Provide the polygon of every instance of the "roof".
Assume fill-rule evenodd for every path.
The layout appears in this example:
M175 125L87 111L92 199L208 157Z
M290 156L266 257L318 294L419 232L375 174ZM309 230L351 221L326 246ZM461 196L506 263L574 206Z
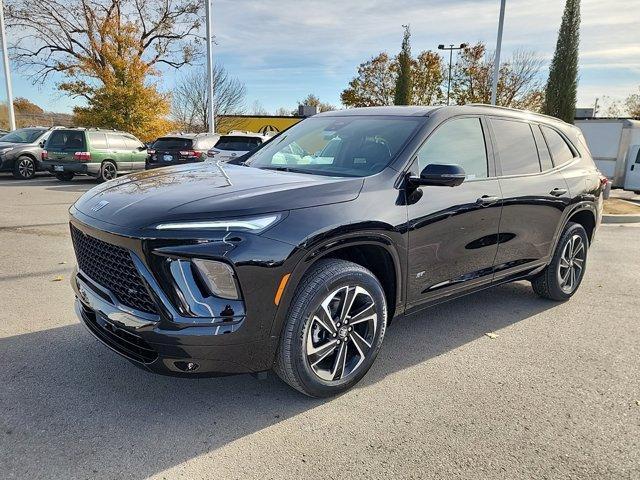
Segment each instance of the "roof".
M177 132L169 133L161 136L158 138L177 138L192 139L201 137L214 136L219 136L219 133L197 133Z
M319 113L313 116L351 116L374 115L399 116L428 116L431 112L443 107L435 106L381 106L377 107L366 107L352 108L341 110L336 110Z

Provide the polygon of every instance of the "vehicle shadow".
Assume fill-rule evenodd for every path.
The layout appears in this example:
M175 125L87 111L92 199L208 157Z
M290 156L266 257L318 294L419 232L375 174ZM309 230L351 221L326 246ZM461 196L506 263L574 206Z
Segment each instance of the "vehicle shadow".
M106 349L91 337L79 323L49 330L0 339L1 384L0 401L0 449L3 453L0 466L5 475L32 478L124 477L145 478L316 407L331 400L310 399L289 388L272 375L262 382L249 375L209 379L186 379L157 376L136 368ZM510 284L453 301L400 320L389 328L384 346L373 368L357 388L370 386L395 372L421 363L482 337L486 332L495 331L530 318L556 304L535 297L526 284Z

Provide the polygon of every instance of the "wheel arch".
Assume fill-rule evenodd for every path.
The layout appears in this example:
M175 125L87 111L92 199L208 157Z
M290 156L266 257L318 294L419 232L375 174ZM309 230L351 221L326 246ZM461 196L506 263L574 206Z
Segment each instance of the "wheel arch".
M597 225L597 212L596 207L588 203L584 203L570 211L563 225L562 232L570 221L582 225L586 232L590 244L592 243Z

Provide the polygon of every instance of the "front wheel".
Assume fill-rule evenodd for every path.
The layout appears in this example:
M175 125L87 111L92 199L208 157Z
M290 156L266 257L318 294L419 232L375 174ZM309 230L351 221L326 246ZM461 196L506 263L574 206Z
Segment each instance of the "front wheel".
M536 277L532 281L532 286L535 292L542 297L557 301L564 301L569 299L577 290L584 276L586 266L588 246L588 236L582 225L575 223L569 223L565 229L559 241L550 264Z
M281 338L274 369L281 379L304 394L314 397L329 397L340 393L350 388L363 378L373 363L383 343L387 320L387 310L384 292L377 278L367 269L357 264L343 260L327 259L319 262L302 280L289 307L288 316Z

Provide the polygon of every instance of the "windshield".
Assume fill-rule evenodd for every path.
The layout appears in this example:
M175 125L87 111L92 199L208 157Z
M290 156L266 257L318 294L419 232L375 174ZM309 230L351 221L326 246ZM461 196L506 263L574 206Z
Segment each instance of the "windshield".
M23 143L31 143L37 140L43 133L47 131L46 129L23 128L14 131L10 133L4 135L0 138L0 142Z
M164 137L158 139L152 144L152 148L158 150L172 150L187 149L191 149L193 145L193 140L188 138L174 137Z
M238 136L222 136L216 144L214 148L222 150L233 151L250 151L260 146L262 142L260 138L256 137Z
M355 117L315 117L304 120L283 133L248 159L246 165L258 168L295 171L334 176L368 176L383 170L411 137L423 119L416 117L353 116Z

